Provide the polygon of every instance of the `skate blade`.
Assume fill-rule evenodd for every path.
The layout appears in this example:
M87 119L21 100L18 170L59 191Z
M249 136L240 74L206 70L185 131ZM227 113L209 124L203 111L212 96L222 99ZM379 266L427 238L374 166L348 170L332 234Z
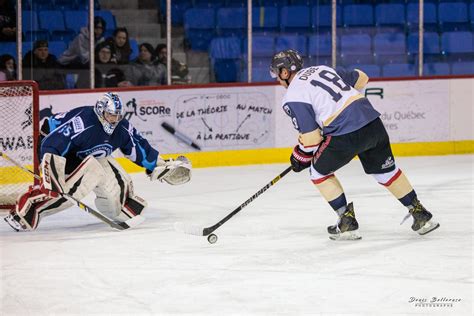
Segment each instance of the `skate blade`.
M333 240L359 240L363 238L359 235L358 230L353 230L355 231L347 231L343 233L334 234L329 236L330 239Z
M21 226L17 222L12 220L9 216L8 216L4 218L4 220L11 228L17 232L21 232L19 231L23 230Z
M426 222L424 226L418 230L416 232L420 235L424 235L440 227L440 224L434 221L430 220L431 221Z

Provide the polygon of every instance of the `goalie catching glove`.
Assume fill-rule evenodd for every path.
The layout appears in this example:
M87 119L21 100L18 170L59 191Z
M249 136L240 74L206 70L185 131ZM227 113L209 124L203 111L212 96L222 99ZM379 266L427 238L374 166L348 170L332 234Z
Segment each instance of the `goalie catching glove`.
M164 181L172 185L178 185L183 184L191 180L191 171L192 167L191 162L187 158L183 156L179 156L176 160L171 159L165 160L160 157L158 157L157 165L151 173L149 173L150 180L153 181L158 180L162 182Z

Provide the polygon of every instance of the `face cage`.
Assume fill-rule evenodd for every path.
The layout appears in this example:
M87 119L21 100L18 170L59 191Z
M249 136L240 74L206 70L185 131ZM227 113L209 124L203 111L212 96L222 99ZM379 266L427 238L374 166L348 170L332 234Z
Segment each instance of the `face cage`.
M111 135L112 134L114 130L123 118L124 116L120 114L114 114L103 111L101 117L100 115L100 120L103 126L105 132L109 135ZM112 115L118 116L118 120L114 123L109 122L106 118L105 115L105 113Z

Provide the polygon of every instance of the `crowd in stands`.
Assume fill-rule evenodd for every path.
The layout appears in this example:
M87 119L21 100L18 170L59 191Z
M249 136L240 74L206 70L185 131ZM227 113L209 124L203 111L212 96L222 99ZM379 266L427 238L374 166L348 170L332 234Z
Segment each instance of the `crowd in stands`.
M94 42L95 88L112 87L147 86L167 85L167 47L163 43L154 48L150 43L144 42L132 49L128 31L125 27L116 27L112 33L107 33L107 22L102 16L94 16ZM67 48L61 51L56 55L52 53L52 42L46 39L38 39L34 41L31 50L26 51L22 60L24 80L36 80L41 90L56 90L70 88L90 88L90 68L90 35L88 26L83 26L67 46ZM0 0L0 42L16 42L16 13L9 4L8 0ZM4 54L0 48L0 81L17 79L15 58L12 53ZM187 83L188 67L172 58L173 83ZM106 33L112 35L106 37Z

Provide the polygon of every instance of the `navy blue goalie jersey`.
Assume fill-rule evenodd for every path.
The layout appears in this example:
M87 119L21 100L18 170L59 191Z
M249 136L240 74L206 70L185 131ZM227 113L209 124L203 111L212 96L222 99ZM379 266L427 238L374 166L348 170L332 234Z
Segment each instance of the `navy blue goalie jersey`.
M110 156L114 150L119 149L129 159L138 165L143 167L150 171L154 170L158 156L158 151L153 148L146 139L139 135L137 131L128 120L122 119L115 128L114 132L110 135L106 133L92 106L79 107L67 112L57 114L51 117L43 124L42 131L48 133L41 141L39 150L41 159L47 153L58 155L66 158L66 173L72 172L87 156L91 155L97 158Z

